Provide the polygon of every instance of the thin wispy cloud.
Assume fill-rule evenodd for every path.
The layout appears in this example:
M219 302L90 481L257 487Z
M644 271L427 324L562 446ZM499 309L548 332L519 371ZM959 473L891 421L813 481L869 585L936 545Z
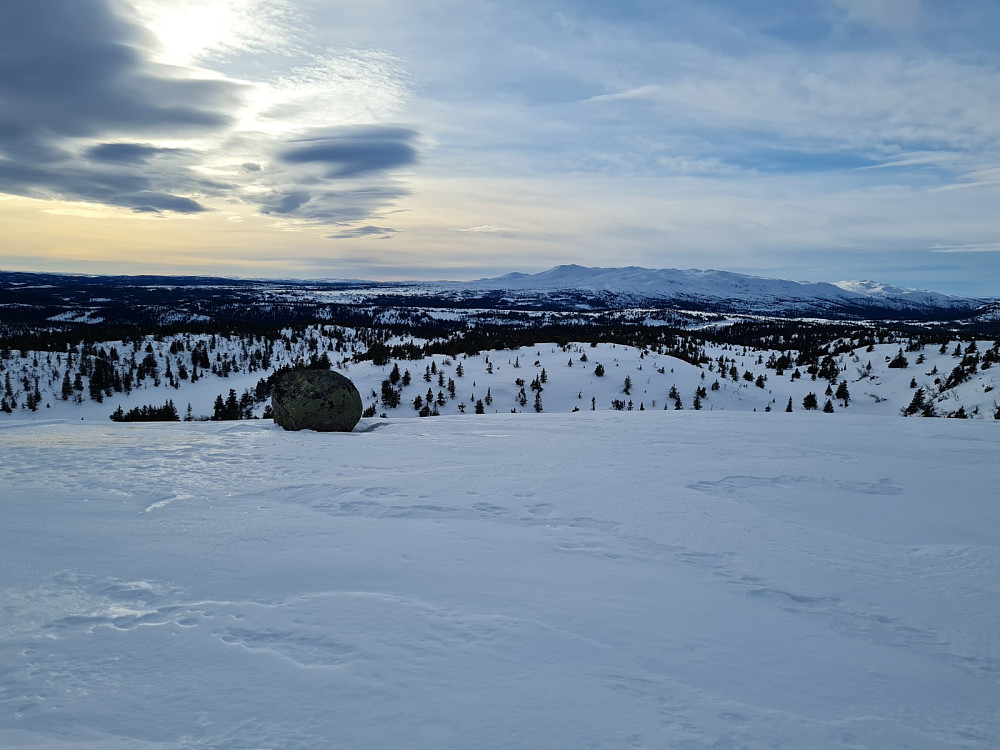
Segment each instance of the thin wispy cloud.
M487 234L499 234L514 231L504 227L493 225L479 225L477 226L463 228L455 227L451 228L451 231L464 233Z
M936 245L931 248L934 253L991 253L1000 252L1000 242L977 243L950 246Z

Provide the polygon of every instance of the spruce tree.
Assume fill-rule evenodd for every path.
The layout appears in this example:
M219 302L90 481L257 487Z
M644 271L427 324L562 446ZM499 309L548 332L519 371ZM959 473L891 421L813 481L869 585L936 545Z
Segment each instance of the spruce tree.
M843 402L843 407L847 408L849 403L850 395L846 379L842 380L838 386L835 395L835 397Z

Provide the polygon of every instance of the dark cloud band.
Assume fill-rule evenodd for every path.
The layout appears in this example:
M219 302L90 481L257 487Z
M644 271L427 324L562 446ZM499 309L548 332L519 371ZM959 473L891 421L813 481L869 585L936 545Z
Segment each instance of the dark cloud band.
M415 162L417 158L417 152L412 143L416 138L416 133L408 129L396 127L370 126L344 129L316 135L306 140L296 142L294 146L282 152L279 157L287 164L321 164L330 167L324 174L331 179L357 176L406 166Z

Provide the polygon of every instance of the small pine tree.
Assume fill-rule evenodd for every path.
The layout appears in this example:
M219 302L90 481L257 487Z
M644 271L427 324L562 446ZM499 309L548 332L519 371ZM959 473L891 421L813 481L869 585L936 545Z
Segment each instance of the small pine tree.
M904 368L908 367L908 361L904 355L902 348L900 348L896 357L891 360L888 365L889 368Z
M902 411L902 416L910 416L923 410L925 394L923 388L918 388L915 392L908 407L904 408Z
M847 409L849 402L850 394L846 380L842 380L838 386L835 395L835 397L843 402L843 407Z
M599 362L594 369L594 375L597 377L603 377L605 374L605 370L604 366Z
M831 400L827 399L822 410L825 413L834 413L834 407Z

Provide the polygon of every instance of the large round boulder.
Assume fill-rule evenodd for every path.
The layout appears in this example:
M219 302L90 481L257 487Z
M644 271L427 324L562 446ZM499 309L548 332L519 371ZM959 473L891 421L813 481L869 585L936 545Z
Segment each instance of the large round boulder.
M272 406L274 423L287 430L303 430L351 432L361 418L363 409L360 393L351 380L336 372L328 370L297 370L280 373L275 377L272 387Z

